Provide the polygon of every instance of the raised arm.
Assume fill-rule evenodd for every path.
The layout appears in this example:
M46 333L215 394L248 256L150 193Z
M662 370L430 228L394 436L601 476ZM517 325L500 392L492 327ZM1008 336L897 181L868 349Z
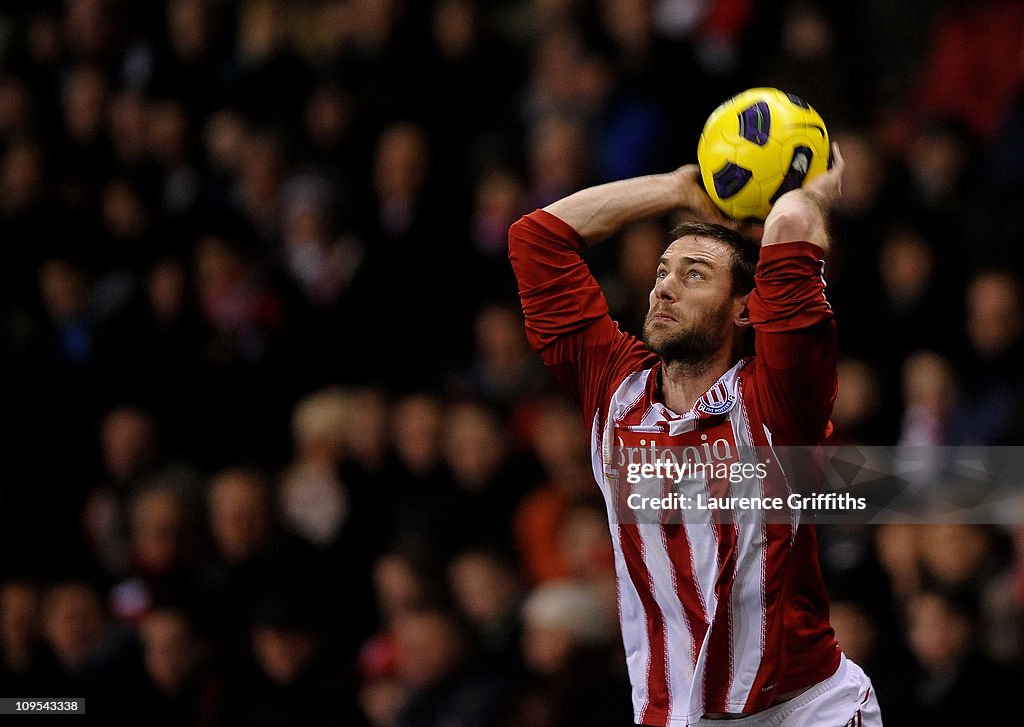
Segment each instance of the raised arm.
M544 209L573 228L587 245L592 245L614 234L629 224L648 218L680 210L690 210L704 221L732 224L713 204L701 187L699 170L696 165L686 165L670 173L640 177L608 183L579 191L550 205Z
M754 288L748 299L749 318L755 330L756 365L753 369L753 391L765 421L778 444L815 445L825 436L836 391L836 330L831 307L825 295L824 252L828 248L827 212L839 196L843 162L837 148L833 147L835 163L829 171L811 180L806 187L786 193L775 204L766 220Z
M687 208L707 220L723 219L701 188L697 166L689 165L667 174L646 176L601 185L582 190L526 216L513 225L509 234L509 255L518 283L528 338L554 375L581 402L586 422L590 422L612 388L628 374L650 365L657 359L637 338L623 333L609 315L606 299L580 254L585 246L599 242L635 221Z
M765 222L764 233L761 242L762 247L793 241L802 241L814 243L827 253L829 245L827 222L828 212L841 195L841 181L845 164L837 145L833 144L833 165L829 170L809 181L806 185L782 195L773 206Z

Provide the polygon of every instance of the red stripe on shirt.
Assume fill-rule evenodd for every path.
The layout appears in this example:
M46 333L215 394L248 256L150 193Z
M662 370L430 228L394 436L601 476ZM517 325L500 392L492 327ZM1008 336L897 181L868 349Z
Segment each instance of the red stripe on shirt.
M677 596L682 604L692 638L691 663L695 664L707 630L707 615L700 597L700 587L693 570L691 545L685 526L678 524L664 525L664 535L667 553L673 568Z
M646 615L646 628L650 658L647 669L647 703L641 718L643 722L663 721L667 714L657 714L651 711L651 705L670 705L667 671L666 642L666 626L662 612L656 601L649 571L643 561L643 545L638 525L619 525L620 544L630 578L639 596Z
M718 526L719 574L716 590L717 600L716 613L708 640L708 664L705 680L705 709L709 712L728 712L726 705L732 681L732 627L731 600L736 568L736 550L738 543L738 536L734 525L723 523Z

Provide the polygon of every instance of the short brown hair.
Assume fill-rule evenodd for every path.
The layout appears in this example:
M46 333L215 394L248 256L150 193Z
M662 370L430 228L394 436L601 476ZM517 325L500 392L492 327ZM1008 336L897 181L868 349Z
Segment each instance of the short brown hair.
M732 271L732 291L734 295L749 293L754 287L754 277L759 255L759 246L754 240L720 224L697 222L684 222L675 227L671 233L672 241L688 236L708 238L720 241L730 248L733 258Z

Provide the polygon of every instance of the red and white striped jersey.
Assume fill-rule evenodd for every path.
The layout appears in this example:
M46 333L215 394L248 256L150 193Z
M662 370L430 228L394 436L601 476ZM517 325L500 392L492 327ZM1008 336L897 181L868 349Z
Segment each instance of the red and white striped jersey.
M569 225L540 209L518 221L510 231L510 259L518 279L528 337L552 372L579 402L590 431L593 473L608 503L618 585L619 612L637 723L660 726L693 724L703 713L755 713L770 707L777 696L820 682L836 671L841 655L828 619L828 600L819 568L815 530L811 525L736 522L690 514L680 524L635 524L615 517L613 457L617 448L635 446L677 447L698 446L723 439L733 448L817 444L824 438L836 389L835 327L824 293L822 250L809 242L794 242L763 247L748 308L755 331L755 355L737 362L683 415L671 411L662 404L659 381L660 360L641 341L620 331L610 317L604 295L579 254L585 243ZM787 483L766 481L783 475L776 470L760 484L783 492Z

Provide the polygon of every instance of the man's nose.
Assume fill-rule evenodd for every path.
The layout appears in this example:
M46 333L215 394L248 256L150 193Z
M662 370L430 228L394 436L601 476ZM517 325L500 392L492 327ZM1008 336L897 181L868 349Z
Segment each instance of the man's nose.
M654 289L655 297L660 300L673 301L676 299L676 293L671 274L657 280Z

